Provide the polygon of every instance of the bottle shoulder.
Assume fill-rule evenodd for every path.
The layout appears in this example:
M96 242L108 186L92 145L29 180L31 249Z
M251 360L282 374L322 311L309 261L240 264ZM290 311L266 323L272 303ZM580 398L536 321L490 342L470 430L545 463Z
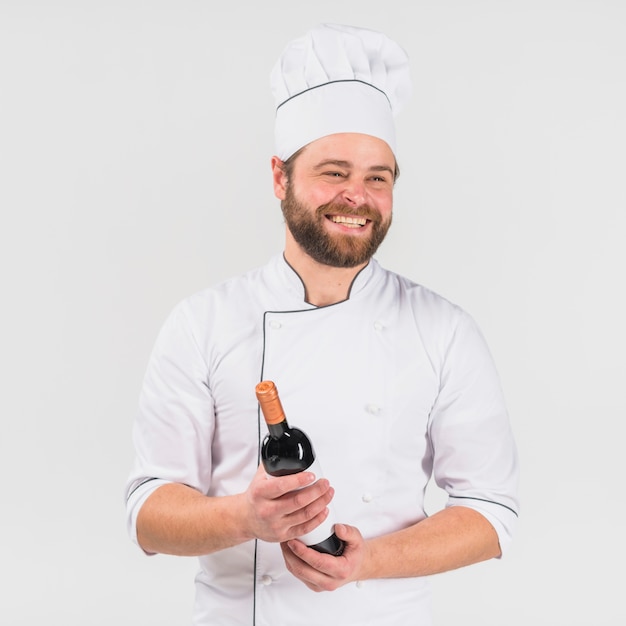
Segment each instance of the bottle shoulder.
M278 436L268 433L263 442L261 452L261 458L267 473L274 476L295 473L306 470L315 461L315 454L311 442L304 432L296 428L290 428Z

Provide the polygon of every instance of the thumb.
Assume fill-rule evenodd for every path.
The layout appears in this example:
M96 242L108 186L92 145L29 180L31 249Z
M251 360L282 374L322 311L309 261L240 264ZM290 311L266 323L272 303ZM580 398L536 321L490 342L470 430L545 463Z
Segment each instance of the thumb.
M341 524L339 523L334 525L334 531L337 537L343 540L347 543L353 542L360 534L357 528L350 526L346 524Z

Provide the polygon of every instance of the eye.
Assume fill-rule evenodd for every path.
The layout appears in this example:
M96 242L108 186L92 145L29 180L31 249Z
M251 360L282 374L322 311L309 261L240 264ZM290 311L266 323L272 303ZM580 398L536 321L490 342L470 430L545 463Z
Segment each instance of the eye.
M379 174L375 174L370 177L370 179L371 183L377 187L383 187L388 185L389 181L388 177Z
M342 172L334 171L328 171L330 172L326 172L325 175L330 177L333 178L341 178L345 176Z

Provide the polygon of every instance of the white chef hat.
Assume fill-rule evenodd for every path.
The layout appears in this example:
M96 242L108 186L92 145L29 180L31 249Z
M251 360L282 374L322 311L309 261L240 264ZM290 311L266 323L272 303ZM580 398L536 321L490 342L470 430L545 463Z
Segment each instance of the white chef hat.
M276 104L275 135L276 156L284 160L312 141L331 134L351 132L371 135L386 141L392 150L396 151L394 117L411 95L411 85L408 58L404 50L396 43L383 34L372 30L335 24L321 24L287 45L271 72L271 85Z

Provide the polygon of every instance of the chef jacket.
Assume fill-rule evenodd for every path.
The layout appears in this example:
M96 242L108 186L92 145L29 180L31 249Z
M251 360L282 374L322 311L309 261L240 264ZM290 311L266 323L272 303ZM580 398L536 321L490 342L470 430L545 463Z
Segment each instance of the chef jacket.
M497 374L484 340L472 318L457 306L429 290L387 270L373 260L354 278L347 300L321 308L305 303L303 282L280 254L265 266L191 296L177 305L161 329L148 365L133 431L136 459L127 486L127 515L130 537L136 542L136 514L153 490L166 483L184 483L211 497L245 492L257 469L261 442L267 432L255 395L255 384L266 378L275 381L289 422L309 434L320 465L336 492L332 505L336 521L356 526L366 539L411 526L425 518L424 491L431 476L448 493L446 506L465 506L479 511L494 526L504 553L511 540L517 516L517 454ZM430 626L428 578L366 580L346 585L334 592L314 593L286 570L279 545L255 540L199 558L193 623L197 625L316 626L326 623L360 626Z

